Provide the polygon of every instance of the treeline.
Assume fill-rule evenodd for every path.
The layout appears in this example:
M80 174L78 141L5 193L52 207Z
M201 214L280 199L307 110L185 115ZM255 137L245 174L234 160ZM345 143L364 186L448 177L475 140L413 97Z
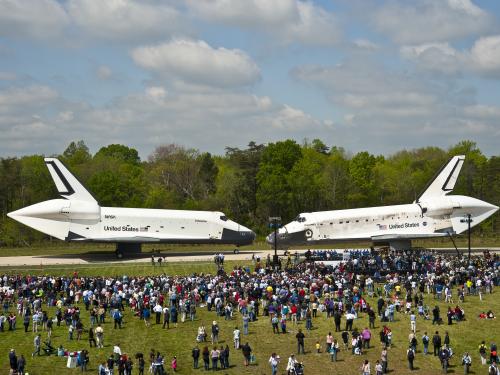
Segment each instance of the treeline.
M497 205L500 199L500 156L485 157L474 142L463 141L447 150L433 147L399 151L387 157L363 152L352 154L339 147L329 147L317 139L311 142L306 141L301 145L290 139L265 145L252 142L244 149L228 147L224 156L217 156L173 144L157 147L147 160L141 160L136 150L123 145L113 144L102 148L93 156L83 141L72 142L59 157L91 191L102 206L214 210L224 211L228 217L255 230L262 235L267 234L268 216L281 216L284 222L288 222L301 212L408 203L415 199L438 170L452 155L465 154L466 160L454 193L473 196ZM32 155L19 158L0 158L0 246L24 245L46 239L46 236L17 223L5 216L8 212L44 200L56 198L57 193L41 155ZM498 213L480 226L480 233L498 235Z

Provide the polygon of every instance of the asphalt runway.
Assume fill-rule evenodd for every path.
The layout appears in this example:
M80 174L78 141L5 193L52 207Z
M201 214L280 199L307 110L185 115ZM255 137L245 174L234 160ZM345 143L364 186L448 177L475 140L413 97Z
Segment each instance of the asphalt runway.
M45 256L41 255L33 256L18 256L0 257L0 267L6 267L58 265L84 265L104 263L125 264L129 264L151 262L151 257L152 253L144 253L133 255L129 258L121 259L116 259L114 252L102 253L95 253L62 255L58 256L50 255ZM164 252L159 254L155 253L155 260L161 255L166 262L196 262L213 261L215 252L207 254L206 252L189 253L169 252ZM221 252L225 255L225 260L251 260L252 254L263 259L274 254L274 250L268 249L266 250L260 250L242 251L237 254L227 251ZM455 253L455 248L442 248L436 249L445 253ZM481 253L486 248L471 248L473 253ZM494 252L500 252L500 247L491 247L487 249ZM306 253L306 249L300 250L291 250L292 255L296 251L299 253ZM458 248L461 253L466 254L468 248ZM283 256L285 250L278 250L278 255ZM346 249L331 249L341 252Z

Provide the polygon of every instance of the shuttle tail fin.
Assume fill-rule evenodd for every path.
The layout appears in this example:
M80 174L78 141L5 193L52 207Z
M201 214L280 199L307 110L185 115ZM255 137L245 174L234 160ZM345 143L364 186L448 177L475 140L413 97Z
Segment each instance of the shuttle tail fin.
M416 199L416 204L429 198L435 198L444 196L453 190L457 180L465 159L465 155L457 155L452 158L436 175L427 186L423 193Z
M44 160L59 193L62 197L71 200L78 200L97 203L96 199L92 195L81 183L65 166L61 161L56 158L45 158Z

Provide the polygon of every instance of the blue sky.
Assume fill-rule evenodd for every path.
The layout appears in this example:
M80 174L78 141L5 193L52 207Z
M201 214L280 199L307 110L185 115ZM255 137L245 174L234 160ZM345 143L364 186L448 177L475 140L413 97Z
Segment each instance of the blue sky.
M174 143L222 155L226 146L244 147L252 140L263 143L289 138L298 140L319 138L329 145L341 146L354 153L363 150L388 155L400 149L433 145L446 148L464 139L474 140L487 155L498 155L500 140L500 3L495 1L447 0L394 1L206 0L137 1L131 0L0 0L0 156L16 156L36 153L49 155L62 152L71 141L83 139L93 152L110 143L122 143L138 149L144 159L159 145Z

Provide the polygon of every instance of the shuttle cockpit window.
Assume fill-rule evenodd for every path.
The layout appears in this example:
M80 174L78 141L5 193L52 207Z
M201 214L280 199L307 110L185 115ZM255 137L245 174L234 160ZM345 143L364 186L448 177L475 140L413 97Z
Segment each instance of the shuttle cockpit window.
M306 218L305 217L301 217L300 215L296 217L295 221L299 222L300 223L305 222L306 220Z
M224 215L222 216L220 216L220 220L225 221L227 221L228 220L226 216Z

